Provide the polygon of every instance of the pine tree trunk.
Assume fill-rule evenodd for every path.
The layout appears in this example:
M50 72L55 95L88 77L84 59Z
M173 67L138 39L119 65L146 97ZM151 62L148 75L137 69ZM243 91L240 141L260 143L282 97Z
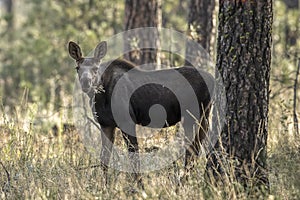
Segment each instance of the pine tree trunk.
M288 9L299 9L299 0L284 0L284 2L286 5Z
M125 30L144 27L160 27L162 22L161 21L161 0L126 0L125 9ZM146 33L137 35L133 34L124 38L124 43L125 50L131 50L124 57L134 63L138 65L149 63L157 63L157 49L159 46L159 34L149 34ZM142 49L146 46L151 46L155 48Z
M12 31L14 24L14 14L13 10L14 4L13 0L5 0L3 1L6 12L6 18L8 23L7 27L7 31Z
M222 130L220 139L217 143L214 150L208 157L206 174L209 181L217 180L231 185L235 180L245 187L254 186L264 186L269 189L266 159L267 159L268 114L269 92L269 82L271 59L272 4L272 0L264 0L250 1L240 0L236 1L226 0L220 0L217 56L217 81L222 80L226 91L226 95L227 103L225 124Z
M209 0L190 0L189 8L188 23L188 36L193 40L197 42L209 53L210 51L210 46L212 34L213 22L213 13L215 6L215 0L207 1ZM186 64L188 64L188 61L192 63L199 63L196 59L201 59L203 52L199 52L199 48L195 47L188 42L186 48Z
M213 23L212 21L213 17L213 13L215 6L215 1L213 0L209 1L205 0L190 0L189 8L188 23L188 34L192 39L196 41L200 44L202 45L202 47L208 51L210 50L210 42L212 34Z

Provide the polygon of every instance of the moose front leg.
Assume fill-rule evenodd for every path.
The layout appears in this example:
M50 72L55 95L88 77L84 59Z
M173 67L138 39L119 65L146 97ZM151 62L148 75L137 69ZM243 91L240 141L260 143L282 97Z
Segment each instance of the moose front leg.
M101 130L102 128L101 135L102 145L100 157L101 163L104 173L105 182L106 184L108 183L108 179L107 174L109 163L111 155L112 149L114 142L115 127L103 127L102 125Z
M133 170L132 169L136 182L137 180L138 187L144 189L144 187L141 176L140 169L140 165L139 152L138 141L135 132L135 127L131 132L135 134L130 135L122 131L123 137L127 146L129 155L130 165L130 166Z

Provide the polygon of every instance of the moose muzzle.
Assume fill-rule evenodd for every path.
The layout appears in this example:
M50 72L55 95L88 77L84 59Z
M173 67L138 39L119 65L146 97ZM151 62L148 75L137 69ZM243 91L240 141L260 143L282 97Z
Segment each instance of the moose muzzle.
M92 76L87 73L83 73L80 79L80 81L81 87L83 92L88 93L92 88Z

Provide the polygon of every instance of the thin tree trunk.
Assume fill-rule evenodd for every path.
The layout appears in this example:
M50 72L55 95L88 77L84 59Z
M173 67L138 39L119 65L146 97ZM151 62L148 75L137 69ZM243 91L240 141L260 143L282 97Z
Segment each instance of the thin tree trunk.
M298 67L297 67L295 79L294 84L294 94L293 111L294 125L295 133L296 133L298 137L299 135L299 125L297 113L297 96L298 82L298 78L300 71L300 57L298 60Z
M203 47L206 52L210 53L210 47L212 35L213 23L213 13L215 6L215 0L208 1L206 0L190 0L189 6L188 25L188 36L193 40L199 43ZM186 64L193 63L202 63L197 60L202 58L204 53L192 44L187 41L186 48Z
M208 180L217 183L231 184L236 181L245 187L254 186L263 186L268 189L269 185L266 160L267 156L268 116L269 92L269 84L271 57L272 8L272 0L265 0L249 1L239 0L235 1L227 0L219 0L219 16L216 78L218 82L222 81L225 87L227 103L225 124L222 130L220 139L217 143L213 152L209 153L206 173ZM217 92L217 100L220 99Z
M286 5L288 9L298 9L299 7L299 0L284 0L284 2Z
M7 26L7 30L8 32L12 30L14 26L14 12L13 10L14 4L13 0L4 0L3 3L4 1L4 5L6 12L6 17L8 24Z
M125 0L125 30L144 27L161 27L161 0ZM138 65L157 62L157 50L159 47L159 34L148 34L146 31L142 34L136 34L126 35L124 39L124 47L127 52L127 50L131 51L124 55L124 57L134 63ZM154 48L143 48L149 46Z

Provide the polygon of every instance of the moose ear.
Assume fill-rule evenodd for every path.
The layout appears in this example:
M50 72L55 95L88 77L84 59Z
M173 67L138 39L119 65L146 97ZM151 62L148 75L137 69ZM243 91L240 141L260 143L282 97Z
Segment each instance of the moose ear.
M77 61L81 59L82 57L82 53L80 48L79 45L74 42L70 41L69 44L69 48L68 46L70 56L75 60Z
M107 49L107 42L105 41L103 41L99 43L96 47L94 53L94 58L99 61L106 55Z

